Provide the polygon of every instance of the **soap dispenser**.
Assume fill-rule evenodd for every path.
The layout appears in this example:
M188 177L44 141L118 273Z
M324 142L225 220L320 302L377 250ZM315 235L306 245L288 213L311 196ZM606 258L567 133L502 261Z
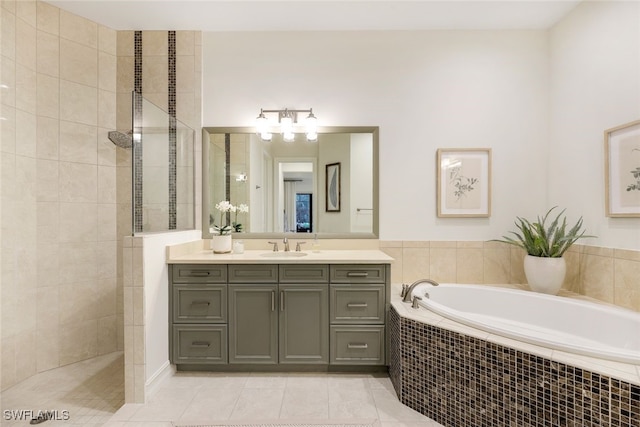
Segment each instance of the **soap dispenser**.
M320 252L320 244L316 233L314 236L314 239L312 243L312 252Z

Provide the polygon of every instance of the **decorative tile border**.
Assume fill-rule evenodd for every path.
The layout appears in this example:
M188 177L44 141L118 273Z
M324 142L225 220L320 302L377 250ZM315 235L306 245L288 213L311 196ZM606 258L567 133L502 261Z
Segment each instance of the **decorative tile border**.
M137 142L134 137L133 144L133 209L134 213L133 224L133 232L143 232L143 153L142 138ZM134 135L141 135L143 115L142 109L143 105L142 88L142 31L134 31L134 84L133 107L133 128Z
M640 427L640 386L493 343L401 317L392 306L389 317L390 341L390 377L400 401L406 405L446 426L558 426L593 427L597 426Z
M169 123L168 130L169 172L168 182L169 200L169 230L175 230L177 227L177 134L176 89L177 85L176 74L176 31L168 31L168 109Z

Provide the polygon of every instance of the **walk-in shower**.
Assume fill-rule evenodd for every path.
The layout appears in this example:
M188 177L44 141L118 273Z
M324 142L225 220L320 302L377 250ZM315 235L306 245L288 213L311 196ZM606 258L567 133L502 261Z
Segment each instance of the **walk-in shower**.
M132 233L193 229L195 225L194 145L195 137L194 130L170 115L166 111L144 98L140 93L132 92L132 126L130 131L110 131L107 136L116 146L125 149L131 149L132 210Z

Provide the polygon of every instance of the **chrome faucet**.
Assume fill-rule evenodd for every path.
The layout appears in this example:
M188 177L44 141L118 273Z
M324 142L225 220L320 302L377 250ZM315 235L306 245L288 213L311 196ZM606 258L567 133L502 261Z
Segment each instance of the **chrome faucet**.
M429 279L419 279L410 285L406 290L406 292L405 293L403 289L404 296L402 301L405 302L411 302L411 295L414 288L418 285L424 283L428 283L434 286L440 286L438 285L440 284L433 280Z
M287 238L286 235L283 239L284 249L285 252L289 252L290 250L289 243Z

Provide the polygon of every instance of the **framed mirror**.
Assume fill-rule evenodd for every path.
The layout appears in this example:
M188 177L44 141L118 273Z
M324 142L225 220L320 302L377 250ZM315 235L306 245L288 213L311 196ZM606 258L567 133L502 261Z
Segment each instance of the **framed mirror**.
M316 235L320 238L378 238L378 127L319 127L317 142L308 142L301 133L293 142L284 142L280 134L273 134L272 141L263 141L252 127L204 127L203 132L203 238L210 238L214 226L221 222L242 224L242 238L280 238L286 233L288 237L303 238ZM225 199L235 206L246 205L249 211L221 214L214 206Z

